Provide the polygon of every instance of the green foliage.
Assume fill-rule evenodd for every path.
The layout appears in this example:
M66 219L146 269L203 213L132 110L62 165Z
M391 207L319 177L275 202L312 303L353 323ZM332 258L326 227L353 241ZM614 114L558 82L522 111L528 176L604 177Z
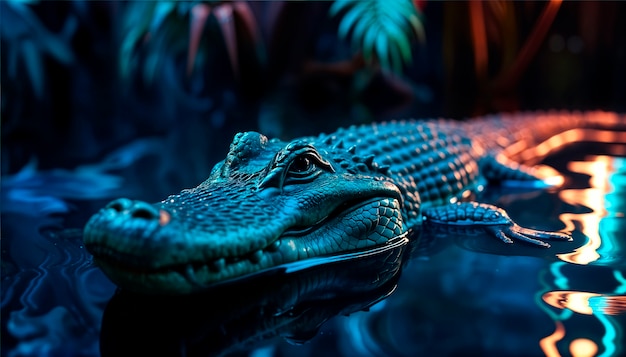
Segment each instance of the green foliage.
M44 94L45 78L44 57L48 56L62 64L69 65L74 61L74 55L69 43L77 27L77 19L69 16L65 21L62 31L58 34L50 32L35 14L31 7L39 3L35 0L9 0L0 2L0 13L2 13L2 21L0 21L0 37L7 42L6 50L8 54L7 58L8 76L10 80L18 81L23 71L36 97L41 99Z
M335 0L330 9L331 16L342 16L337 34L342 38L350 40L355 50L362 52L364 58L368 64L378 63L383 69L400 73L404 64L409 64L412 59L411 46L415 39L423 40L424 33L420 15L411 0ZM181 38L190 37L193 31L189 31L189 25L193 18L193 7L202 3L209 8L213 17L217 13L213 10L221 6L231 7L236 10L231 3L206 0L190 1L135 1L125 4L123 22L121 26L120 67L122 78L126 78L135 71L141 68L148 83L158 71L164 57L174 52L183 50ZM235 48L235 38L227 38L228 32L226 28L221 28L222 35L230 52ZM229 54L232 63L236 67L236 56L234 52ZM195 52L189 51L188 56L195 57ZM141 61L138 56L141 52L145 57ZM190 38L192 47L198 45ZM213 40L221 34L215 33ZM253 32L259 29L251 28Z
M141 68L146 82L150 83L158 72L163 60L169 55L173 55L186 48L186 41L181 40L189 37L189 22L192 15L193 7L199 4L210 4L217 3L217 1L199 1L132 1L126 4L123 11L123 22L120 29L121 36L120 41L119 66L122 78L126 79L134 72ZM143 53L145 57L144 62L139 61L138 53Z
M163 41L155 41L155 38L160 39L165 18L172 14L176 8L177 3L168 1L138 1L128 3L125 8L123 22L120 30L122 35L119 57L120 72L123 78L127 78L134 68L135 60L136 50L149 33L152 37L152 42L161 43ZM148 60L147 69L144 70L146 77L151 79L154 75L157 59L161 58L165 50L155 45L154 52Z
M423 40L424 36L423 27L417 10L411 0L336 0L329 11L333 17L343 13L338 32L339 36L346 39L350 36L353 48L361 50L366 61L372 64L374 57L378 60L382 68L386 70L392 70L397 73L401 71L403 63L410 63L412 58L411 51L411 40L415 38Z
M195 1L133 1L126 3L123 9L123 20L120 30L120 42L119 65L122 78L127 79L134 72L143 71L145 81L150 83L155 76L166 57L174 57L186 51L188 76L195 67L199 67L215 48L216 41L223 41L234 71L237 72L238 63L237 54L237 31L235 27L235 16L243 28L243 32L259 32L250 9L244 2L231 2L211 0L197 0Z

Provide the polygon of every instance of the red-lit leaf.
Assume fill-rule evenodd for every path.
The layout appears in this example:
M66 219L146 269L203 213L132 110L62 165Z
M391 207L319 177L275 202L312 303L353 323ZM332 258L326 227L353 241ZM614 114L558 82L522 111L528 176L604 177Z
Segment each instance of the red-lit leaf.
M231 4L222 4L214 9L214 14L217 20L223 36L226 46L232 69L236 76L238 76L238 64L237 43L236 32L233 14L233 8Z
M251 35L255 44L258 45L261 41L259 34L260 34L259 27L257 23L254 15L248 3L239 1L241 2L234 2L232 5L234 10L241 20L243 24L246 29Z
M203 4L195 4L190 13L191 17L190 26L190 33L188 53L187 72L188 76L192 73L198 48L204 27L207 19L210 14L211 10L210 6Z
M27 72L34 91L37 98L42 98L43 94L43 80L44 82L42 63L39 50L37 48L33 40L25 39L20 42L23 60L24 59Z
M427 1L425 0L413 0L413 3L415 7L419 12L423 12L423 11L426 6Z

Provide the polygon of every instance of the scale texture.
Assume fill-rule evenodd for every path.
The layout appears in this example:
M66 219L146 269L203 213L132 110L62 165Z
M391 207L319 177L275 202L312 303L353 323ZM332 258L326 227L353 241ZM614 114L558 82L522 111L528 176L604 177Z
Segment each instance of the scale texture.
M500 208L470 201L485 185L500 182L535 183L540 179L534 169L516 163L540 143L553 142L554 148L567 144L569 138L582 138L571 130L605 130L624 127L626 118L617 114L601 112L575 113L547 112L498 115L462 121L440 119L395 121L340 129L333 133L296 139L288 142L268 138L256 132L239 133L235 136L226 159L214 167L208 179L193 189L187 189L154 204L124 199L114 200L91 218L84 230L84 243L105 273L122 288L149 293L184 294L204 289L214 284L292 262L377 247L426 220L432 224L485 226L488 233L509 244L516 240L544 247L550 246L543 240L569 239L568 233L539 231L518 226ZM559 140L548 140L560 134Z

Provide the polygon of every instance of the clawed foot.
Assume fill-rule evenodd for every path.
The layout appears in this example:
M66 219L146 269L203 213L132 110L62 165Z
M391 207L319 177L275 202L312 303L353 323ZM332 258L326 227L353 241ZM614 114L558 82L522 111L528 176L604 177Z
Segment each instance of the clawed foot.
M560 240L571 241L572 239L571 235L567 233L557 232L549 232L531 229L522 227L516 224L511 220L507 225L495 225L485 226L485 229L504 242L511 244L516 240L525 242L542 247L549 248L550 244L543 241L544 240Z
M542 231L521 227L514 222L503 209L488 204L472 202L459 202L457 203L444 206L432 207L424 210L423 214L429 222L435 224L453 226L472 226L476 227L481 226L487 231L506 243L511 243L515 240L526 242L534 245L548 248L550 245L542 240L561 240L572 241L571 235L567 233Z

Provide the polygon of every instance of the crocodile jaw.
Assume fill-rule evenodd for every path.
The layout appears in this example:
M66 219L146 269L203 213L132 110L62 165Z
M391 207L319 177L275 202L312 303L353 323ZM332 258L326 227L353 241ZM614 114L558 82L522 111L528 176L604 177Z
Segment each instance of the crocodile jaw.
M184 190L154 205L122 199L112 202L91 219L85 229L85 245L111 279L123 288L144 292L165 293L185 293L202 289L209 285L304 259L348 252L382 244L403 232L403 196L398 186L388 178L389 167L384 168L373 162L373 156L359 157L353 147L345 148L339 142L332 146L316 143L323 147L318 150L310 139L297 139L289 143L270 140L256 132L236 134L226 159L214 167L208 179L194 189Z
M85 244L94 256L95 261L107 275L121 287L126 289L145 293L166 294L186 294L202 290L216 283L278 267L278 266L314 257L326 256L380 245L404 232L399 200L395 197L368 197L360 201L353 201L351 205L341 204L327 216L305 229L285 229L266 246L240 256L224 257L212 257L205 259L183 256L170 263L160 264L153 258L158 255L147 245L141 254L133 254L125 251L123 246L106 242L117 241L117 237L105 236L114 231L110 227L98 227L98 221L105 219L94 216L85 229ZM147 242L162 241L169 230L180 232L181 227L174 223L170 227L169 223L163 226L135 227L137 231L150 238ZM172 254L191 251L187 246L176 249L175 245L170 247ZM133 229L127 222L124 227L127 234ZM102 211L101 215L111 214Z

